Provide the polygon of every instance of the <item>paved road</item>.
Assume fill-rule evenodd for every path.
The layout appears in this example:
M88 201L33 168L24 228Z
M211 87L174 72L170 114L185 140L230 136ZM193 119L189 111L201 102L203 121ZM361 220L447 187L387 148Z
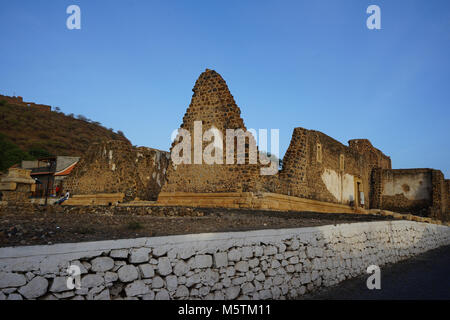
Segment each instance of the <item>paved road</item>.
M381 268L381 290L371 290L367 289L366 284L367 278L371 275L364 275L353 279L347 280L336 286L324 290L305 299L326 299L330 300L339 299L363 300L382 299L407 299L416 300L441 299L450 300L450 246L446 246L428 252L410 259L392 265L388 265Z

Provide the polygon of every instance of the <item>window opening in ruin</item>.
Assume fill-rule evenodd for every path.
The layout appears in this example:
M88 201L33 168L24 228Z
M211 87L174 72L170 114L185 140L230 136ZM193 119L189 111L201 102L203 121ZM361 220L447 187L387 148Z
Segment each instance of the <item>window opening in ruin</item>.
M317 143L317 162L321 163L322 161L322 145L319 143Z

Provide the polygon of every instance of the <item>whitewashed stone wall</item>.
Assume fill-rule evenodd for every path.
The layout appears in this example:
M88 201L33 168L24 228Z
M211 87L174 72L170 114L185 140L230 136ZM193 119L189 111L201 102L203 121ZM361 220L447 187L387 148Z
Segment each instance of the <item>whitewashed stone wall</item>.
M297 297L323 286L329 286L363 273L370 264L381 266L411 257L437 247L450 244L450 227L406 221L388 221L337 225L307 228L174 236L55 245L8 248L0 248L0 299L145 299L281 299ZM79 265L81 273L81 289L69 290L66 285L67 275L66 268L71 264Z

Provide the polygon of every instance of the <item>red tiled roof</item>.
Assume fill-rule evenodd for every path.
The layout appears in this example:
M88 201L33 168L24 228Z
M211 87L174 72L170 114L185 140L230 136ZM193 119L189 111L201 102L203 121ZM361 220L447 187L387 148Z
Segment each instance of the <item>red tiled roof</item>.
M54 176L62 176L69 175L74 168L78 162L78 161L70 165L66 168L58 172L56 172L55 171Z

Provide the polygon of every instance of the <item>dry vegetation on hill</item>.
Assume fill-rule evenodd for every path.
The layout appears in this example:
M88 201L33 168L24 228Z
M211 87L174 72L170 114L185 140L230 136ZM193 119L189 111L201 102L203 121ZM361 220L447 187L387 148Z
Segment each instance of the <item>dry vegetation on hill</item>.
M2 143L1 150L3 161L7 160L7 154L11 153L11 146L17 146L13 153L16 155L21 153L19 149L23 152L22 158L34 158L47 155L57 155L82 156L90 144L106 140L121 140L129 142L123 134L115 133L112 129L108 129L102 126L99 122L94 122L82 116L65 115L64 113L52 111L43 111L12 104L5 101L0 101L0 134Z

